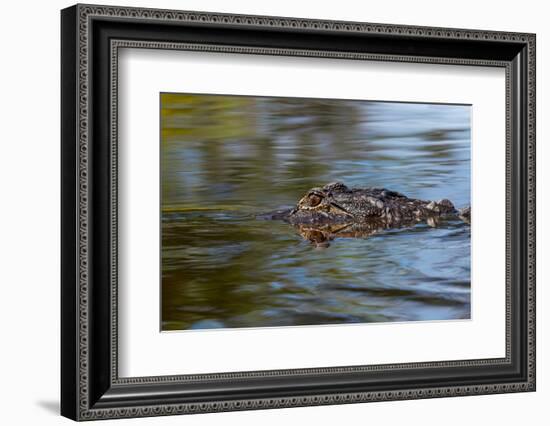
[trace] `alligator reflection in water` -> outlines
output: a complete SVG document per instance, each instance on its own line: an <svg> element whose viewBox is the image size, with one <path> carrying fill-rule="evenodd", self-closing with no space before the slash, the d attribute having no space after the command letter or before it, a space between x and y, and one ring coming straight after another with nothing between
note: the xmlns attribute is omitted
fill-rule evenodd
<svg viewBox="0 0 550 426"><path fill-rule="evenodd" d="M357 223L348 223L315 225L293 224L293 226L302 237L318 247L329 247L331 241L337 238L367 238L375 234L378 234L390 228L399 228L397 229L411 228L418 224L415 222L404 222L397 226L390 227L386 224L381 222ZM449 219L442 219L433 217L427 219L427 225L431 227L437 227L443 223L447 223Z"/></svg>

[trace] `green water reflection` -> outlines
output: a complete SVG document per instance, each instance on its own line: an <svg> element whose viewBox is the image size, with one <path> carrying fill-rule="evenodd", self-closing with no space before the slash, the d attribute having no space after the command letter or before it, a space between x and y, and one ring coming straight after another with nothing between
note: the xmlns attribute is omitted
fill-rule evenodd
<svg viewBox="0 0 550 426"><path fill-rule="evenodd" d="M437 228L421 225L408 229L386 231L366 239L337 239L326 249L315 248L286 223L255 220L258 213L294 205L308 188L339 180L350 186L383 186L415 198L432 199L450 198L458 208L470 204L470 106L459 106L310 99L171 94L161 94L162 268L162 329L167 330L199 328L276 326L391 321L434 320L470 318L470 228L461 222L449 222Z"/></svg>

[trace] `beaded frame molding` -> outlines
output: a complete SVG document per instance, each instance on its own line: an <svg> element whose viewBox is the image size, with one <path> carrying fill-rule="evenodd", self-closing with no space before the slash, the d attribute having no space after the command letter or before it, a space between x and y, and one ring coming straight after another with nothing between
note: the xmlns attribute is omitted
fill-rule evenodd
<svg viewBox="0 0 550 426"><path fill-rule="evenodd" d="M535 38L533 34L257 16L86 5L78 5L62 10L62 298L61 414L75 420L86 420L271 408L528 391L535 391ZM504 67L506 76L506 354L504 358L415 363L354 366L212 374L122 378L118 376L117 270L118 188L117 181L118 53L121 48L183 50L279 56L301 56L337 59Z"/></svg>

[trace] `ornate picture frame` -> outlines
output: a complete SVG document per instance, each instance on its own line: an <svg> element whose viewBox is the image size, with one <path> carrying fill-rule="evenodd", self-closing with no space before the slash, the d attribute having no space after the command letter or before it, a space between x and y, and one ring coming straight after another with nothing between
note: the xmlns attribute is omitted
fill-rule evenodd
<svg viewBox="0 0 550 426"><path fill-rule="evenodd" d="M535 34L347 22L86 5L76 5L61 11L62 98L62 272L61 295L62 339L61 414L74 420L85 420L257 409L531 391L535 390ZM118 51L122 48L205 51L244 54L496 67L506 70L506 230L506 357L496 358L312 368L142 377L118 377L118 240L117 129Z"/></svg>

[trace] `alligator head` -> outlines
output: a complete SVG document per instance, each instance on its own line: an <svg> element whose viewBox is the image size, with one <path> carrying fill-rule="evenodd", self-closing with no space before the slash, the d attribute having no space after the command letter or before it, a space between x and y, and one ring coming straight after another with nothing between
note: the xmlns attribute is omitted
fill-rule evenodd
<svg viewBox="0 0 550 426"><path fill-rule="evenodd" d="M344 223L355 221L354 207L349 203L351 191L342 183L332 183L320 188L311 188L298 202L296 208L291 211L288 216L288 221L292 223Z"/></svg>
<svg viewBox="0 0 550 426"><path fill-rule="evenodd" d="M437 226L441 220L460 218L465 222L469 222L470 212L469 208L457 211L451 201L444 199L436 202L410 198L400 193L382 188L355 188L351 189L342 183L336 182L320 187L312 188L303 195L294 208L276 211L259 216L264 219L284 220L294 226L304 238L317 243L327 242L336 237L344 237L365 238L380 230L392 227L410 227L422 221L426 222L429 226Z"/></svg>

